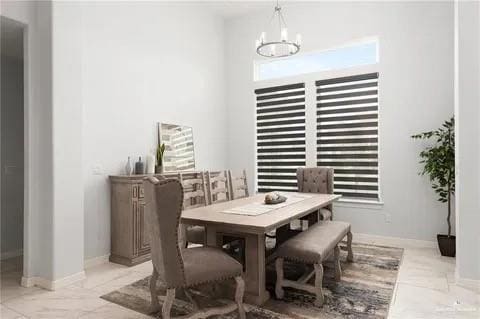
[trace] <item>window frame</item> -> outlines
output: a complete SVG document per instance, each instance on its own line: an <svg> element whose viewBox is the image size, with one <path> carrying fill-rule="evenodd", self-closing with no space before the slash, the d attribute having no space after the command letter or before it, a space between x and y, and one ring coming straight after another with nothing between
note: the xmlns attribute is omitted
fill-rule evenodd
<svg viewBox="0 0 480 319"><path fill-rule="evenodd" d="M380 59L379 48L380 44L378 36L374 36L370 37L367 37L357 40L330 47L326 49L317 50L299 53L294 56L299 57L308 55L326 53L324 52L333 51L345 48L367 44L374 43L376 44L376 63L369 64L351 67L348 67L330 70L321 71L317 71L289 76L277 78L267 79L259 79L259 69L261 64L265 64L266 62L271 61L271 58L259 58L253 61L253 83L262 82L266 82L280 80L290 78L301 78L304 76L308 76L316 74L320 74L328 72L334 72L339 71L348 70L359 67L359 68L377 65L380 63ZM288 56L286 57L275 58L275 60L284 60L292 58Z"/></svg>
<svg viewBox="0 0 480 319"><path fill-rule="evenodd" d="M254 133L253 138L254 150L253 154L254 168L254 178L255 192L258 192L258 186L257 144L256 99L255 89L268 88L266 87L285 85L302 82L305 83L306 143L306 155L305 159L307 167L313 167L317 166L317 154L316 150L317 144L316 135L317 131L316 127L317 123L316 114L316 88L315 81L361 74L379 72L378 93L378 199L372 200L368 199L362 200L363 199L341 198L338 202L343 206L350 206L354 207L363 206L376 206L383 205L382 178L382 130L382 86L383 78L379 63L375 64L355 67L345 69L333 70L304 74L276 79L271 79L252 82L252 86L250 92L252 95L252 115L254 122Z"/></svg>

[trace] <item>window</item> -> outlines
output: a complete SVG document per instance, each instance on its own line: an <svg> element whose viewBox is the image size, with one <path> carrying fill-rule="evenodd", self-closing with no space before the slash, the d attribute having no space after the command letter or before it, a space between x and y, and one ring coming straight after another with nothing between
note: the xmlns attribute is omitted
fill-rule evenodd
<svg viewBox="0 0 480 319"><path fill-rule="evenodd" d="M378 167L378 72L316 81L317 105L317 166L334 167L334 192L349 198L379 200Z"/></svg>
<svg viewBox="0 0 480 319"><path fill-rule="evenodd" d="M319 52L300 54L283 59L267 60L263 60L255 62L255 76L254 80L258 81L285 77L330 70L342 69L359 66L378 63L378 42L375 40L370 41Z"/></svg>
<svg viewBox="0 0 480 319"><path fill-rule="evenodd" d="M257 148L257 187L259 192L267 192L275 190L292 191L297 191L296 168L300 166L305 166L306 139L305 126L305 87L304 83L263 88L255 90L256 98Z"/></svg>

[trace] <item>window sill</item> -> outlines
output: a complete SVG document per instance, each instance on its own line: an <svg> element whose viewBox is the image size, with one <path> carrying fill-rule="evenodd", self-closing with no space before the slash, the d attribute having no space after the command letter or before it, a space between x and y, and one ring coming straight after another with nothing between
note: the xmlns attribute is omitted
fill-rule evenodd
<svg viewBox="0 0 480 319"><path fill-rule="evenodd" d="M367 209L378 210L382 210L384 205L384 203L380 201L357 200L354 199L340 199L337 201L333 203L334 207L356 208Z"/></svg>

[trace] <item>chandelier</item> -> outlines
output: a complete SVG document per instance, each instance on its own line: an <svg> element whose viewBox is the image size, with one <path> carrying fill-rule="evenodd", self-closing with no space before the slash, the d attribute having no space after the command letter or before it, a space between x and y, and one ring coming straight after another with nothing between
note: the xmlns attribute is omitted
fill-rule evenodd
<svg viewBox="0 0 480 319"><path fill-rule="evenodd" d="M267 41L267 37L266 32L261 32L260 39L256 40L256 51L260 56L274 58L284 57L293 55L299 52L301 43L301 35L297 33L295 42L289 41L288 38L288 32L286 23L284 17L282 13L282 9L279 4L277 0L277 3L274 9L274 12L271 19L270 24L277 28L279 32L279 38L270 40Z"/></svg>

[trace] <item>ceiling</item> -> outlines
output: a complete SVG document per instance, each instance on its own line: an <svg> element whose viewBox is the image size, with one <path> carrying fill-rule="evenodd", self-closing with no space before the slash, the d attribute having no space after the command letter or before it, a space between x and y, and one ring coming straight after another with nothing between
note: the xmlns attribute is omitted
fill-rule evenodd
<svg viewBox="0 0 480 319"><path fill-rule="evenodd" d="M0 32L1 44L0 46L1 54L10 57L19 59L23 59L23 28L21 24L12 20L8 19L4 17L1 17L0 22Z"/></svg>
<svg viewBox="0 0 480 319"><path fill-rule="evenodd" d="M225 1L206 1L196 2L197 4L201 3L203 6L207 7L217 14L227 19L233 18L241 16L260 10L269 8L273 9L275 5L275 1L247 1L227 0Z"/></svg>

